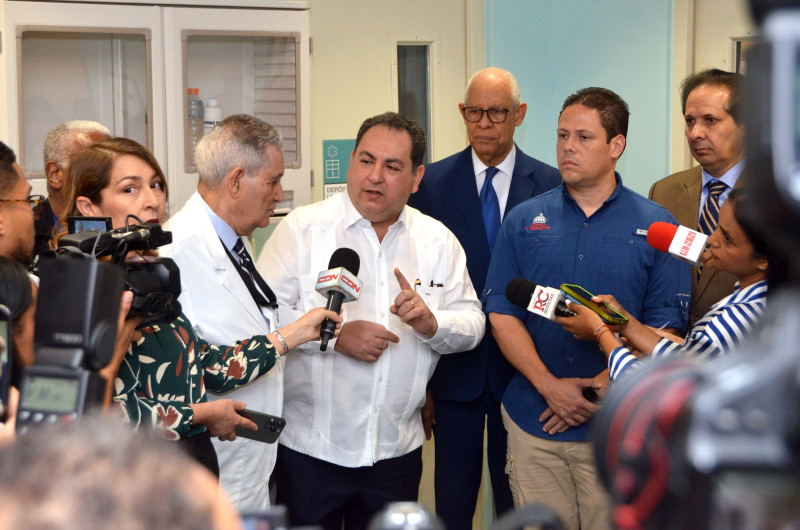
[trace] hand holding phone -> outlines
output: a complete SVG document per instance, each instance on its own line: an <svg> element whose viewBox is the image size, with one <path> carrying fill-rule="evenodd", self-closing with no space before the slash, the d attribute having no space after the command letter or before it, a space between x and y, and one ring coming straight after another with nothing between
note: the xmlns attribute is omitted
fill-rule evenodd
<svg viewBox="0 0 800 530"><path fill-rule="evenodd" d="M609 305L604 303L599 304L591 300L593 295L583 288L577 285L571 284L561 284L560 289L570 300L581 304L590 309L601 317L605 323L612 324L626 324L629 319Z"/></svg>
<svg viewBox="0 0 800 530"><path fill-rule="evenodd" d="M237 437L239 436L267 443L275 443L286 424L286 420L283 418L246 409L236 412L240 415L252 421L258 426L258 430L253 430L241 427L236 427L235 432Z"/></svg>

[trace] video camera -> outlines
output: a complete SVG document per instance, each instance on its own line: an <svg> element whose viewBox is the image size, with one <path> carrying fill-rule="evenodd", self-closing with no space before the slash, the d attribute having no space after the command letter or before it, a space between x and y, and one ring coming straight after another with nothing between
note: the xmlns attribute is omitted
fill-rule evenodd
<svg viewBox="0 0 800 530"><path fill-rule="evenodd" d="M762 23L763 39L748 52L748 70L743 99L745 113L747 164L743 177L748 194L741 202L741 214L767 241L771 249L786 263L780 290L771 272L769 302L761 320L734 354L701 365L686 359L645 363L612 387L594 421L595 454L600 474L614 501L614 523L620 529L670 528L800 528L800 300L798 256L800 245L800 71L800 3L796 0L753 0L751 5L756 22Z"/></svg>
<svg viewBox="0 0 800 530"><path fill-rule="evenodd" d="M172 242L171 232L166 232L156 223L141 223L139 224L104 232L96 231L86 231L63 236L59 241L59 249L55 256L74 256L99 258L106 256L111 256L111 263L119 266L123 272L122 283L123 289L133 291L134 297L130 314L142 316L140 327L171 322L180 315L181 309L178 299L181 291L180 270L171 258L139 255L133 258L126 258L130 251L150 251Z"/></svg>
<svg viewBox="0 0 800 530"><path fill-rule="evenodd" d="M23 433L33 424L76 421L87 410L102 403L106 382L97 372L109 363L114 352L121 291L130 289L134 294L130 315L142 316L140 327L169 323L180 315L181 309L178 299L181 291L179 269L172 259L142 255L127 260L130 251L147 251L172 242L171 233L163 231L157 224L141 223L136 225L109 231L84 232L63 236L59 242L59 248L39 261L40 286L35 317L36 324L34 342L36 353L36 363L24 371L20 387L20 398L16 429ZM96 259L110 255L110 264Z"/></svg>

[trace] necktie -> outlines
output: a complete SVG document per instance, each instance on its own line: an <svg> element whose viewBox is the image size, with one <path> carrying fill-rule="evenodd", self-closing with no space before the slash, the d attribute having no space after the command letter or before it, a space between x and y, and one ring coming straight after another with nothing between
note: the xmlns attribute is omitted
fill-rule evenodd
<svg viewBox="0 0 800 530"><path fill-rule="evenodd" d="M232 249L238 258L238 263L243 273L242 277L256 302L263 307L271 306L276 307L276 298L273 292L266 283L256 269L249 254L244 246L243 240L239 238ZM249 284L246 280L249 279Z"/></svg>
<svg viewBox="0 0 800 530"><path fill-rule="evenodd" d="M711 235L717 227L720 207L719 202L719 196L729 187L725 183L719 180L711 180L707 186L708 195L703 207L698 223L698 230L705 235ZM702 263L697 267L697 279L699 280L702 270Z"/></svg>
<svg viewBox="0 0 800 530"><path fill-rule="evenodd" d="M501 223L498 197L492 184L492 180L499 170L495 167L488 167L486 170L486 176L480 193L480 197L482 205L482 211L485 228L489 244L490 252L492 251Z"/></svg>
<svg viewBox="0 0 800 530"><path fill-rule="evenodd" d="M698 223L698 227L700 232L706 235L711 235L716 228L718 221L720 205L719 204L719 197L728 187L723 181L715 180L709 183L707 187L708 192L708 196L703 207Z"/></svg>

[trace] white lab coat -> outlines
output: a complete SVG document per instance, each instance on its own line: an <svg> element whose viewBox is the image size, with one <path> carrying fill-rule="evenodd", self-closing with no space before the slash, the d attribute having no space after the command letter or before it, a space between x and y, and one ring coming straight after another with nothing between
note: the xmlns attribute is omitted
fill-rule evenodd
<svg viewBox="0 0 800 530"><path fill-rule="evenodd" d="M173 243L158 250L161 255L173 258L180 268L182 293L179 300L196 333L211 344L230 344L236 340L248 338L256 334L266 334L277 325L270 309L262 311L255 302L227 254L205 210L203 198L195 192L180 211L166 222L163 228L172 232ZM213 440L220 466L220 482L239 511L263 510L269 505L268 480L275 464L277 445L239 438L232 442ZM210 400L228 398L245 402L248 409L281 416L283 403L283 357L269 372L252 383L221 396L209 395ZM252 249L245 238L246 249L252 254Z"/></svg>

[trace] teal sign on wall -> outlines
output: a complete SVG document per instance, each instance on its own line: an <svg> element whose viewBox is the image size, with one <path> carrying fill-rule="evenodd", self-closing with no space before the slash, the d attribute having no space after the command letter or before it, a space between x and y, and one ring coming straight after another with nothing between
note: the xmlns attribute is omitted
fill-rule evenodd
<svg viewBox="0 0 800 530"><path fill-rule="evenodd" d="M323 140L323 184L342 184L346 183L346 175L349 165L350 154L355 147L355 139L346 139L342 140Z"/></svg>

